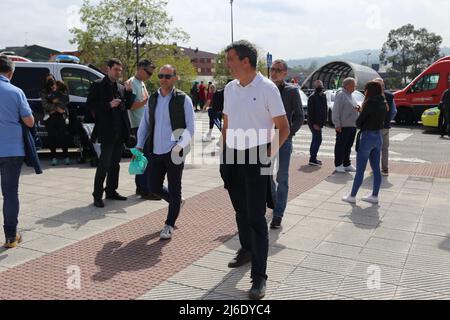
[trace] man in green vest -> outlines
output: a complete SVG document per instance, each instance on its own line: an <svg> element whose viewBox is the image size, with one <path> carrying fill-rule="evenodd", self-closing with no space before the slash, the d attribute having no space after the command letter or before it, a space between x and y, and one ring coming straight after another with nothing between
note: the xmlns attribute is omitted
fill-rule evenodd
<svg viewBox="0 0 450 320"><path fill-rule="evenodd" d="M139 127L137 149L142 151L146 143L150 154L150 165L151 192L156 194L169 203L168 216L160 236L161 240L171 240L177 218L183 204L181 190L182 175L184 167L184 159L189 151L191 141L195 131L195 115L191 98L183 92L175 88L178 77L176 68L170 65L165 65L160 70L158 76L160 84L160 88L150 96L148 104L145 108L144 116ZM166 175L168 180L168 189L163 186Z"/></svg>

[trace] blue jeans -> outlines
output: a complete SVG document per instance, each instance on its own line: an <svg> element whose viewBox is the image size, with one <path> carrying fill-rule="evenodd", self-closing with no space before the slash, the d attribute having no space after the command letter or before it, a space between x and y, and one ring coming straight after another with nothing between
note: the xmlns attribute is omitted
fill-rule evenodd
<svg viewBox="0 0 450 320"><path fill-rule="evenodd" d="M357 154L357 170L355 178L353 185L351 196L354 197L356 196L363 182L364 177L364 173L366 169L368 160L369 161L374 175L373 196L378 196L381 185L382 180L380 164L381 150L383 142L382 138L381 131L377 130L378 131L366 131L362 132L361 137L359 150Z"/></svg>
<svg viewBox="0 0 450 320"><path fill-rule="evenodd" d="M312 140L310 148L310 161L317 161L317 155L319 151L320 147L322 143L322 130L315 130L313 126L311 125L309 126L312 133Z"/></svg>
<svg viewBox="0 0 450 320"><path fill-rule="evenodd" d="M1 185L3 198L4 231L6 239L15 238L17 231L19 208L19 202L18 193L19 181L22 165L24 161L24 157L2 157L0 161Z"/></svg>
<svg viewBox="0 0 450 320"><path fill-rule="evenodd" d="M278 187L275 192L276 194L276 205L273 214L274 216L282 218L284 214L287 204L289 188L289 170L291 157L293 149L292 138L289 138L281 147L279 151L279 166L276 180L277 178Z"/></svg>

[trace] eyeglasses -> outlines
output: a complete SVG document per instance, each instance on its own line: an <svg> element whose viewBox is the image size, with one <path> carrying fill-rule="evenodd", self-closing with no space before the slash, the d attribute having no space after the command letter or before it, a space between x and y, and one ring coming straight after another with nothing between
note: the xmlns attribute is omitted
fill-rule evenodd
<svg viewBox="0 0 450 320"><path fill-rule="evenodd" d="M284 69L276 68L273 67L269 70L272 72L280 73L286 71Z"/></svg>
<svg viewBox="0 0 450 320"><path fill-rule="evenodd" d="M177 75L171 74L158 74L158 78L160 79L164 79L169 80Z"/></svg>

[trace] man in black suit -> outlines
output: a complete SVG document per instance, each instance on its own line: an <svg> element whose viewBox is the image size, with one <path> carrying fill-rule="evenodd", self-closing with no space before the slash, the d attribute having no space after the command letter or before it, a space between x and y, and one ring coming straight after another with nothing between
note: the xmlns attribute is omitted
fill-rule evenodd
<svg viewBox="0 0 450 320"><path fill-rule="evenodd" d="M102 199L104 191L106 191L106 198L112 200L126 201L127 199L116 192L119 182L120 162L124 148L124 144L130 140L131 132L128 111L132 105L134 100L131 86L128 82L124 86L118 83L122 75L122 64L119 60L113 59L107 63L107 75L101 80L94 81L87 100L87 104L90 109L94 111L95 117L95 131L99 142L101 145L101 154L95 178L93 195L94 199L94 206L101 208L105 206ZM104 189L104 182L106 178L106 189Z"/></svg>

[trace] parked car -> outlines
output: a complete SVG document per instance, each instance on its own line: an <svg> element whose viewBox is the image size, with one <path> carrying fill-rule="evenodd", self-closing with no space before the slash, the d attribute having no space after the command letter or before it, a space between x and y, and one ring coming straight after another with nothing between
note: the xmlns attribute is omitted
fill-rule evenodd
<svg viewBox="0 0 450 320"><path fill-rule="evenodd" d="M434 107L427 110L423 113L421 117L422 123L424 127L437 128L439 128L439 123L440 111L438 107Z"/></svg>
<svg viewBox="0 0 450 320"><path fill-rule="evenodd" d="M305 92L300 89L299 90L301 99L305 122L307 121L308 109L308 97Z"/></svg>
<svg viewBox="0 0 450 320"><path fill-rule="evenodd" d="M339 90L327 90L326 89L325 94L327 98L328 110L328 122L330 125L334 125L332 119L332 115L335 98L338 93L342 91L342 89L337 89ZM360 107L363 104L365 97L360 91L354 91L352 95Z"/></svg>
<svg viewBox="0 0 450 320"><path fill-rule="evenodd" d="M399 124L405 124L409 125L420 120L421 117L425 110L438 106L444 91L450 87L450 56L447 56L440 59L434 63L423 72L404 89L399 91L394 94L396 104L398 109L398 113L395 120Z"/></svg>
<svg viewBox="0 0 450 320"><path fill-rule="evenodd" d="M93 116L86 106L87 97L92 83L97 80L105 77L100 71L91 67L78 64L66 63L46 63L24 62L17 62L14 75L11 82L24 91L36 121L38 134L43 142L43 148L47 146L46 140L47 134L44 122L44 111L42 106L40 94L43 89L46 76L50 73L54 75L57 80L64 81L68 88L70 101L68 108L69 112L68 123L71 146L78 146L80 137L81 123L94 123Z"/></svg>

